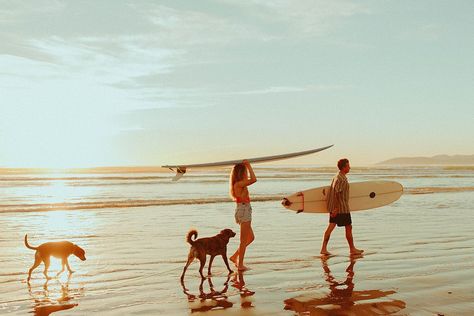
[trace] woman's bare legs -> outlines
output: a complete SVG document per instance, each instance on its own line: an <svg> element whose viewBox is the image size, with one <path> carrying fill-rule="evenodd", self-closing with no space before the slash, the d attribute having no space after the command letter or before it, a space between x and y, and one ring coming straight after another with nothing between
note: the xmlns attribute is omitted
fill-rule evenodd
<svg viewBox="0 0 474 316"><path fill-rule="evenodd" d="M248 222L244 222L239 225L241 226L240 233L240 243L239 247L235 252L229 259L237 266L239 271L247 270L243 263L247 246L251 244L255 239L253 231L251 226L251 222L249 220ZM236 261L238 257L238 262Z"/></svg>

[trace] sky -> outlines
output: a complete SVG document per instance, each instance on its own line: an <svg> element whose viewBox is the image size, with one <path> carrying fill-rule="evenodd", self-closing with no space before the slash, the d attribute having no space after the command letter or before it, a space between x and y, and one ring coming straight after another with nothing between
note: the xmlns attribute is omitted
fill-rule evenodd
<svg viewBox="0 0 474 316"><path fill-rule="evenodd" d="M58 1L46 0L16 1L0 0L0 167L27 167L66 168L108 166L158 166L168 164L212 162L295 152L335 144L333 148L317 154L285 162L299 164L332 165L341 157L348 157L353 165L367 165L399 156L431 156L439 154L474 154L474 44L473 1L363 1L319 0L121 1Z"/></svg>

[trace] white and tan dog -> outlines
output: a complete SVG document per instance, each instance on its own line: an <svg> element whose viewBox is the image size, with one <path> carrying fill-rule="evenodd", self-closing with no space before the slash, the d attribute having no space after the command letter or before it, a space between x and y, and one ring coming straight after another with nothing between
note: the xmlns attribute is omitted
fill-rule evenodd
<svg viewBox="0 0 474 316"><path fill-rule="evenodd" d="M50 264L50 257L53 256L62 260L62 270L57 273L57 276L65 270L65 266L67 267L69 274L74 272L70 267L68 261L68 257L73 254L84 262L86 260L85 251L80 247L68 241L54 242L50 242L44 243L37 247L34 247L28 244L27 235L25 235L24 241L27 248L34 250L36 250L35 256L35 260L33 266L29 269L28 278L28 282L31 278L31 273L44 261L45 268L43 272L47 280L51 279L47 274Z"/></svg>

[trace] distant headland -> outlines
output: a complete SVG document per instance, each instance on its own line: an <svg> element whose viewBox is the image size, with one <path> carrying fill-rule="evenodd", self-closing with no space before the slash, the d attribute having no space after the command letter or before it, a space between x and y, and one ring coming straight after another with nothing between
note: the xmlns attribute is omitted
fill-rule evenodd
<svg viewBox="0 0 474 316"><path fill-rule="evenodd" d="M376 164L383 165L474 165L474 155L438 155L430 157L400 157L387 160L378 163Z"/></svg>

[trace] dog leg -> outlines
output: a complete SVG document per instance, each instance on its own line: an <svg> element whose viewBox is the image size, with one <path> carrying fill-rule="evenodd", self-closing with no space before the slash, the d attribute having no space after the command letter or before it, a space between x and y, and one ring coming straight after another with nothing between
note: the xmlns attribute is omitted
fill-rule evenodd
<svg viewBox="0 0 474 316"><path fill-rule="evenodd" d="M212 265L215 255L211 255L210 261L208 267L208 275L211 275L211 269Z"/></svg>
<svg viewBox="0 0 474 316"><path fill-rule="evenodd" d="M199 297L201 298L205 298L206 296L205 292L204 291L203 284L205 280L206 279L202 278L199 286L199 290L200 294Z"/></svg>
<svg viewBox="0 0 474 316"><path fill-rule="evenodd" d="M70 267L68 262L68 258L65 259L67 270L68 268L68 272L71 274L75 272L76 271L73 271Z"/></svg>
<svg viewBox="0 0 474 316"><path fill-rule="evenodd" d="M194 258L194 257L191 251L189 252L191 253L189 253L187 262L183 270L181 277L181 281L185 280L184 279L184 276L187 269L192 262L193 262Z"/></svg>
<svg viewBox="0 0 474 316"><path fill-rule="evenodd" d="M213 293L215 292L213 283L211 278L209 277L208 279L209 287L212 293Z"/></svg>
<svg viewBox="0 0 474 316"><path fill-rule="evenodd" d="M41 264L42 260L42 259L37 251L35 254L35 261L31 268L29 270L27 281L29 282L31 278L31 274L34 270L35 269Z"/></svg>
<svg viewBox="0 0 474 316"><path fill-rule="evenodd" d="M45 257L44 259L43 257L43 261L45 266L43 273L45 276L47 280L51 279L48 275L47 273L50 265L50 259L49 257Z"/></svg>
<svg viewBox="0 0 474 316"><path fill-rule="evenodd" d="M224 253L222 256L224 262L230 274L231 273L233 272L229 266L227 258L227 255Z"/></svg>
<svg viewBox="0 0 474 316"><path fill-rule="evenodd" d="M199 272L201 276L202 279L206 279L205 278L202 272L202 271L206 262L206 255L205 253L203 254L199 257L200 263L200 267Z"/></svg>
<svg viewBox="0 0 474 316"><path fill-rule="evenodd" d="M56 277L59 276L63 271L64 273L65 267L66 262L64 258L62 260L62 268L56 275Z"/></svg>

